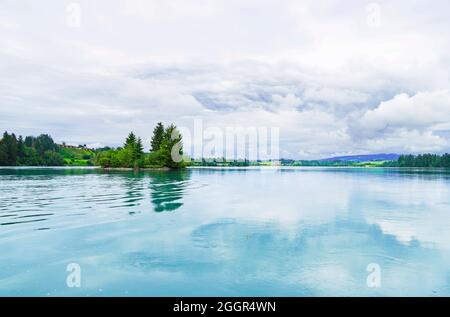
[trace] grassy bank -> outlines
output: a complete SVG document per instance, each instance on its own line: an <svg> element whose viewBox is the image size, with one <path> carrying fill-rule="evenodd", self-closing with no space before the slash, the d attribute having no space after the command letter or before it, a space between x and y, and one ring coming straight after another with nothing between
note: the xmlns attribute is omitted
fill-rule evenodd
<svg viewBox="0 0 450 317"><path fill-rule="evenodd" d="M95 165L95 153L93 150L82 148L74 148L60 147L58 152L63 158L65 166L91 166Z"/></svg>

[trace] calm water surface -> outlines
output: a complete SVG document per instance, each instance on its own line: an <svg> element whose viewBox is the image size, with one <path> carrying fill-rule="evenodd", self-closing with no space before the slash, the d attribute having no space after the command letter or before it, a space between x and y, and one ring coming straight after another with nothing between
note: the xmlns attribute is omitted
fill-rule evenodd
<svg viewBox="0 0 450 317"><path fill-rule="evenodd" d="M127 295L174 296L218 295L225 296L248 295L324 296L361 295L365 296L400 295L450 296L450 175L444 171L429 172L389 169L288 168L279 170L263 169L197 169L175 172L105 172L93 169L16 168L0 170L0 295L79 296ZM69 288L66 283L67 267L72 262L81 266L81 288ZM381 270L381 285L377 288L367 287L367 265L377 263Z"/></svg>

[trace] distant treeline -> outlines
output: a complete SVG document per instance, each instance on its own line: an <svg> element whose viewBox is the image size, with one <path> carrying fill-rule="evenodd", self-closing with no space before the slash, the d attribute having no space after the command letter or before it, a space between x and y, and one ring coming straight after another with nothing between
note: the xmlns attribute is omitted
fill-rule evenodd
<svg viewBox="0 0 450 317"><path fill-rule="evenodd" d="M399 167L425 167L446 168L450 168L450 154L439 155L435 154L423 154L419 155L401 155L397 162Z"/></svg>
<svg viewBox="0 0 450 317"><path fill-rule="evenodd" d="M274 161L264 160L251 161L244 159L238 159L236 160L211 158L207 159L203 158L202 159L198 159L191 162L191 166L212 167L235 167L258 166L280 166L313 167L352 167L350 166L359 167L378 167L397 166L397 161L374 161L366 162L344 161L331 161L309 160L300 160L282 159Z"/></svg>
<svg viewBox="0 0 450 317"><path fill-rule="evenodd" d="M0 166L81 166L94 165L96 153L106 149L96 149L98 150L87 149L86 146L80 145L77 147L73 146L59 145L54 142L51 136L43 134L36 137L32 136L26 136L24 140L22 136L17 137L14 133L5 132L0 139Z"/></svg>
<svg viewBox="0 0 450 317"><path fill-rule="evenodd" d="M446 168L450 168L450 154L439 155L435 154L402 155L395 161L370 161L366 162L348 161L297 160L285 159L275 161L228 160L224 158L206 159L195 160L191 162L187 158L180 159L183 154L182 137L175 125L169 125L166 129L161 122L154 128L150 146L152 150L148 153L144 152L142 140L132 132L130 132L122 147L116 148L105 147L93 150L82 146L76 147L56 144L49 135L43 134L36 137L32 136L18 137L13 133L4 132L0 141L0 166L61 166L65 165L74 166L99 165L103 167L150 168L160 167L179 168L189 164L193 166L243 166L268 166L277 164L284 166L330 166L391 167Z"/></svg>
<svg viewBox="0 0 450 317"><path fill-rule="evenodd" d="M450 154L439 155L435 154L422 154L418 155L400 155L398 160L388 161L369 161L365 162L353 161L293 161L288 163L285 160L285 165L298 166L351 166L374 167L413 167L432 168L430 167L439 168L450 168Z"/></svg>
<svg viewBox="0 0 450 317"><path fill-rule="evenodd" d="M191 163L193 166L218 167L260 166L268 166L272 165L308 167L421 167L428 168L432 167L437 168L450 168L450 154L439 155L433 154L422 154L420 155L401 155L398 160L382 161L367 161L363 162L359 161L354 161L338 160L334 161L326 160L304 160L282 159L278 161L259 161L237 160L228 160L224 158L215 158L195 160Z"/></svg>
<svg viewBox="0 0 450 317"><path fill-rule="evenodd" d="M353 161L305 161L283 160L281 162L282 165L299 166L350 166L373 167L415 167L432 168L430 167L439 168L450 168L450 154L439 155L435 154L421 154L419 155L403 155L399 156L398 160L386 161L369 161L365 162Z"/></svg>
<svg viewBox="0 0 450 317"><path fill-rule="evenodd" d="M0 166L15 166L19 165L34 166L59 166L64 165L64 157L58 153L59 147L54 142L52 138L48 135L44 134L37 137L28 136L23 139L21 135L17 138L14 133L9 134L5 131L0 142Z"/></svg>

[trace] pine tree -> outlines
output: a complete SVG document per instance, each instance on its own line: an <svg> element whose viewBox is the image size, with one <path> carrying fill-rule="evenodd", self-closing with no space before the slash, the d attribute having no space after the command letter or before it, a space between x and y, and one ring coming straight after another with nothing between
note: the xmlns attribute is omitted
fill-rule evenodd
<svg viewBox="0 0 450 317"><path fill-rule="evenodd" d="M165 131L163 124L160 122L159 122L154 129L153 134L153 136L151 142L151 151L154 152L158 151L161 147L162 142L164 137Z"/></svg>
<svg viewBox="0 0 450 317"><path fill-rule="evenodd" d="M25 146L30 147L34 147L35 139L33 136L26 136L25 139L24 144L25 142Z"/></svg>
<svg viewBox="0 0 450 317"><path fill-rule="evenodd" d="M183 162L182 163L183 148L182 141L182 137L175 125L172 124L165 130L163 139L160 150L164 151L163 152L164 160L166 166L173 168L177 168L182 166Z"/></svg>
<svg viewBox="0 0 450 317"><path fill-rule="evenodd" d="M25 155L25 147L24 142L22 136L19 136L17 143L18 149L18 156L19 158L23 158Z"/></svg>
<svg viewBox="0 0 450 317"><path fill-rule="evenodd" d="M131 131L126 139L124 146L125 148L130 147L134 148L136 144L136 137L134 133L132 132Z"/></svg>
<svg viewBox="0 0 450 317"><path fill-rule="evenodd" d="M141 138L139 137L137 140L135 147L135 157L136 159L140 159L142 156L144 152L144 150Z"/></svg>
<svg viewBox="0 0 450 317"><path fill-rule="evenodd" d="M13 166L17 165L17 161L18 149L17 139L14 133L13 132L10 136L7 132L4 132L3 137L0 142L0 161L1 159L0 165Z"/></svg>
<svg viewBox="0 0 450 317"><path fill-rule="evenodd" d="M58 147L54 142L50 135L44 134L42 134L38 136L38 137L34 139L34 143L33 146L42 157L46 151L55 151L59 148Z"/></svg>
<svg viewBox="0 0 450 317"><path fill-rule="evenodd" d="M0 166L4 166L7 165L8 159L7 147L6 145L5 138L5 134L7 135L6 131L5 133L1 139L0 140Z"/></svg>

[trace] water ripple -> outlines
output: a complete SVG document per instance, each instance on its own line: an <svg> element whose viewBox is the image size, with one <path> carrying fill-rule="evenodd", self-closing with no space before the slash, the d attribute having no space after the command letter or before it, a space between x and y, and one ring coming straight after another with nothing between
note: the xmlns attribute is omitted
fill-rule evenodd
<svg viewBox="0 0 450 317"><path fill-rule="evenodd" d="M12 230L22 230L26 232L32 230L47 230L72 226L87 226L110 221L127 220L131 215L144 214L153 211L157 212L174 211L183 206L183 198L187 190L192 190L200 187L191 185L189 178L190 172L126 173L106 173L94 170L32 169L0 169L0 219L9 220L0 223L3 228L8 227ZM36 227L35 222L44 222L49 225ZM0 234L7 233L3 229Z"/></svg>

